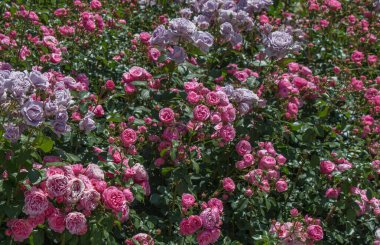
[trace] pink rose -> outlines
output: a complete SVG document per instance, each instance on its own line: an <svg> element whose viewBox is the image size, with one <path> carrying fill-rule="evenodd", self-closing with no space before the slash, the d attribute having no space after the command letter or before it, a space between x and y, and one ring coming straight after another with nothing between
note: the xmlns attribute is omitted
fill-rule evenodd
<svg viewBox="0 0 380 245"><path fill-rule="evenodd" d="M202 226L206 229L212 229L219 225L220 217L219 212L217 208L206 208L205 210L201 212L200 217L202 221Z"/></svg>
<svg viewBox="0 0 380 245"><path fill-rule="evenodd" d="M117 188L113 186L111 186L104 190L104 191L102 194L102 198L104 203L107 208L117 211L121 211L122 209L126 204L126 199L124 193Z"/></svg>
<svg viewBox="0 0 380 245"><path fill-rule="evenodd" d="M332 188L328 188L330 189L327 189L325 194L326 198L334 199L338 199L340 192L340 190L338 189Z"/></svg>
<svg viewBox="0 0 380 245"><path fill-rule="evenodd" d="M133 194L129 188L127 188L123 190L123 192L125 196L126 200L128 203L132 203L134 199L134 195Z"/></svg>
<svg viewBox="0 0 380 245"><path fill-rule="evenodd" d="M233 126L231 125L224 125L220 130L220 136L223 140L227 142L232 141L235 137L236 136L236 132Z"/></svg>
<svg viewBox="0 0 380 245"><path fill-rule="evenodd" d="M196 215L192 215L188 217L189 227L190 225L191 230L195 231L193 233L202 227L202 221L200 217L201 216Z"/></svg>
<svg viewBox="0 0 380 245"><path fill-rule="evenodd" d="M145 69L144 69L140 67L134 66L130 68L129 71L130 74L135 80L144 79L144 74L146 73Z"/></svg>
<svg viewBox="0 0 380 245"><path fill-rule="evenodd" d="M49 205L49 202L47 198L47 194L45 193L41 190L34 187L32 189L26 192L25 193L23 212L28 215L35 216L39 215L44 213L47 209Z"/></svg>
<svg viewBox="0 0 380 245"><path fill-rule="evenodd" d="M354 62L358 63L362 61L364 58L364 54L361 52L357 50L355 50L351 56L351 60Z"/></svg>
<svg viewBox="0 0 380 245"><path fill-rule="evenodd" d="M227 177L229 178L224 178L223 181L223 186L224 190L226 190L228 192L233 192L235 189L235 185L234 181L231 178Z"/></svg>
<svg viewBox="0 0 380 245"><path fill-rule="evenodd" d="M153 61L157 61L161 54L161 53L158 49L154 48L150 48L148 52L148 54L149 58Z"/></svg>
<svg viewBox="0 0 380 245"><path fill-rule="evenodd" d="M193 104L197 104L200 100L203 97L197 94L197 93L193 91L189 91L187 95L187 96L186 100L190 103Z"/></svg>
<svg viewBox="0 0 380 245"><path fill-rule="evenodd" d="M322 240L324 236L322 227L318 225L309 225L307 229L307 234L309 238L315 241L317 241Z"/></svg>
<svg viewBox="0 0 380 245"><path fill-rule="evenodd" d="M7 225L9 229L8 231L9 233L15 241L21 242L29 237L33 230L33 228L29 223L27 220L21 219L12 219L7 222Z"/></svg>
<svg viewBox="0 0 380 245"><path fill-rule="evenodd" d="M333 162L329 161L321 161L320 164L320 170L322 174L329 174L333 172L335 168L335 164Z"/></svg>
<svg viewBox="0 0 380 245"><path fill-rule="evenodd" d="M261 158L259 163L259 167L262 169L273 169L275 167L276 163L276 162L275 158L274 158L270 156L265 156Z"/></svg>
<svg viewBox="0 0 380 245"><path fill-rule="evenodd" d="M325 0L324 4L325 3L331 10L337 11L335 10L340 10L342 7L340 2L336 0Z"/></svg>
<svg viewBox="0 0 380 245"><path fill-rule="evenodd" d="M139 39L140 37L141 42L147 44L149 41L151 37L151 35L147 32L143 32L139 34Z"/></svg>
<svg viewBox="0 0 380 245"><path fill-rule="evenodd" d="M202 122L207 120L208 119L210 115L210 111L208 107L204 105L198 105L194 108L193 112L193 116L195 120L200 121Z"/></svg>
<svg viewBox="0 0 380 245"><path fill-rule="evenodd" d="M160 110L159 114L159 118L162 122L166 123L170 123L173 122L175 117L174 112L171 108L164 108Z"/></svg>
<svg viewBox="0 0 380 245"><path fill-rule="evenodd" d="M122 78L123 82L128 83L133 82L135 80L129 72L125 72L127 73L123 73Z"/></svg>
<svg viewBox="0 0 380 245"><path fill-rule="evenodd" d="M222 201L217 198L211 198L207 203L208 207L212 208L216 208L220 213L223 212L223 205Z"/></svg>
<svg viewBox="0 0 380 245"><path fill-rule="evenodd" d="M276 182L276 188L277 192L284 192L286 191L288 187L287 182L283 180L280 180Z"/></svg>
<svg viewBox="0 0 380 245"><path fill-rule="evenodd" d="M95 210L99 203L101 198L100 193L95 190L91 189L93 190L88 190L84 191L80 201L81 206L86 210L89 211Z"/></svg>
<svg viewBox="0 0 380 245"><path fill-rule="evenodd" d="M72 212L68 214L65 219L65 224L67 229L71 234L78 235L84 235L87 231L87 221L84 215L85 214L83 214L79 212Z"/></svg>
<svg viewBox="0 0 380 245"><path fill-rule="evenodd" d="M106 89L111 91L114 90L115 86L115 83L111 80L107 80L105 84Z"/></svg>
<svg viewBox="0 0 380 245"><path fill-rule="evenodd" d="M104 116L104 110L102 106L101 105L97 105L94 110L93 113L96 115L94 116L100 117Z"/></svg>
<svg viewBox="0 0 380 245"><path fill-rule="evenodd" d="M144 166L139 163L136 163L132 168L132 169L134 172L135 173L133 177L134 181L140 183L148 180L149 179L148 174Z"/></svg>
<svg viewBox="0 0 380 245"><path fill-rule="evenodd" d="M216 92L212 91L208 93L207 92L206 99L206 103L210 105L215 105L219 104L220 100L220 98L218 94Z"/></svg>
<svg viewBox="0 0 380 245"><path fill-rule="evenodd" d="M368 63L371 64L375 64L376 63L378 59L376 55L368 55L367 60Z"/></svg>
<svg viewBox="0 0 380 245"><path fill-rule="evenodd" d="M90 3L90 7L93 9L100 9L102 6L101 2L97 0L92 0Z"/></svg>
<svg viewBox="0 0 380 245"><path fill-rule="evenodd" d="M300 68L298 63L292 62L288 64L288 68L291 73L296 73Z"/></svg>
<svg viewBox="0 0 380 245"><path fill-rule="evenodd" d="M198 233L196 238L199 245L207 245L211 244L212 239L213 241L211 231L207 230L204 230Z"/></svg>
<svg viewBox="0 0 380 245"><path fill-rule="evenodd" d="M137 135L135 131L132 129L125 129L121 134L120 138L125 147L129 146L135 143L137 139Z"/></svg>
<svg viewBox="0 0 380 245"><path fill-rule="evenodd" d="M185 193L183 194L182 195L181 204L184 208L188 209L189 208L195 204L195 197L191 194Z"/></svg>
<svg viewBox="0 0 380 245"><path fill-rule="evenodd" d="M236 146L235 148L237 153L241 156L244 156L246 154L251 153L252 149L251 145L248 141L244 140L241 140Z"/></svg>
<svg viewBox="0 0 380 245"><path fill-rule="evenodd" d="M279 154L276 158L277 163L280 165L284 165L287 160L283 155Z"/></svg>
<svg viewBox="0 0 380 245"><path fill-rule="evenodd" d="M84 173L87 177L91 179L104 180L104 173L102 169L97 165L96 164L90 163L87 167Z"/></svg>
<svg viewBox="0 0 380 245"><path fill-rule="evenodd" d="M61 174L57 174L50 176L47 178L46 185L49 195L56 197L61 196L66 194L68 190L68 178L65 176Z"/></svg>
<svg viewBox="0 0 380 245"><path fill-rule="evenodd" d="M62 233L65 229L65 215L58 211L56 212L55 212L51 215L48 218L48 224L50 228L51 229L56 232L58 233Z"/></svg>
<svg viewBox="0 0 380 245"><path fill-rule="evenodd" d="M133 239L128 239L124 242L128 245L134 245L136 244L132 241L136 241L141 245L154 245L154 239L149 235L145 233L138 233L131 238Z"/></svg>

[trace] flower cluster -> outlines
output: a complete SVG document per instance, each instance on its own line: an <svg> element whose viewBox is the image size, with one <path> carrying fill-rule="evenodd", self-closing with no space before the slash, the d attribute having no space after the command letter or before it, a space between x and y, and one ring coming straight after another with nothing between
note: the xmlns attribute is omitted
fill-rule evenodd
<svg viewBox="0 0 380 245"><path fill-rule="evenodd" d="M216 198L212 198L206 203L204 202L200 205L203 211L198 215L190 215L189 217L182 219L179 225L180 229L179 231L181 235L189 236L197 233L196 239L199 245L206 245L215 243L221 235L220 227L222 223L221 216L223 212L223 205L221 201ZM193 206L195 202L195 198L190 194L183 194L182 199L182 205L185 210Z"/></svg>
<svg viewBox="0 0 380 245"><path fill-rule="evenodd" d="M249 184L254 186L265 192L270 192L271 188L271 184L275 188L277 192L283 192L287 190L288 186L285 176L280 177L280 172L279 170L280 166L284 165L287 159L282 155L277 153L274 148L272 142L259 142L260 149L254 154L251 144L246 140L240 140L236 145L236 151L244 160L237 161L235 165L237 169L242 170L248 170L249 172L243 176L244 178ZM251 191L248 192L248 196L252 195ZM251 190L251 188L246 189Z"/></svg>
<svg viewBox="0 0 380 245"><path fill-rule="evenodd" d="M169 58L177 63L183 63L187 57L185 49L181 46L188 44L190 44L200 49L202 52L207 53L212 45L214 41L214 37L210 33L198 30L194 23L184 18L176 18L171 20L168 24L168 30L162 25L158 26L153 32L149 43L153 46L157 46L163 49L167 48L169 45L168 54L167 54Z"/></svg>
<svg viewBox="0 0 380 245"><path fill-rule="evenodd" d="M3 126L5 131L4 136L13 142L15 142L19 139L21 134L28 126L33 127L38 127L42 125L50 126L57 135L61 135L71 130L68 124L68 109L70 109L72 98L70 90L81 90L85 89L81 81L75 79L69 76L65 76L56 72L50 72L42 73L36 69L29 72L25 71L24 72L9 70L0 70L0 96L1 98L0 105L2 109L8 111L12 115ZM49 122L47 125L45 121Z"/></svg>
<svg viewBox="0 0 380 245"><path fill-rule="evenodd" d="M282 244L313 244L323 239L324 235L323 228L321 227L321 223L319 219L315 219L307 215L303 218L299 215L297 209L293 209L291 211L294 221L290 222L281 223L277 221L273 221L270 229L270 233L276 235L280 240Z"/></svg>
<svg viewBox="0 0 380 245"><path fill-rule="evenodd" d="M24 204L23 211L27 216L27 218L21 219L13 219L8 222L8 229L7 234L11 236L16 241L21 241L27 238L35 227L46 222L50 229L56 232L61 233L66 230L74 235L84 235L88 229L87 220L96 209L100 206L112 212L117 220L124 221L128 219L129 211L129 205L134 201L134 196L130 189L119 186L109 186L105 178L105 172L96 164L90 163L86 167L81 164L77 164L60 167L52 167L42 168L42 165L35 164L35 168L41 170L46 177L38 184L25 183ZM146 173L141 165L135 165L129 172L129 178L133 178L137 184L146 181ZM61 162L59 157L45 157L45 162Z"/></svg>

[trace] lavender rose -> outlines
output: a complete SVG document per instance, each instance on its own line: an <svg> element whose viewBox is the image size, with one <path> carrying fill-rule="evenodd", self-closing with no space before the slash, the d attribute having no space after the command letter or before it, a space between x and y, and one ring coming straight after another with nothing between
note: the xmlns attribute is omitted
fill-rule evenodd
<svg viewBox="0 0 380 245"><path fill-rule="evenodd" d="M29 101L24 104L21 109L21 112L23 116L24 120L28 125L36 127L40 125L41 125L44 120L44 114L43 103L38 101L29 100Z"/></svg>
<svg viewBox="0 0 380 245"><path fill-rule="evenodd" d="M29 74L29 78L33 84L36 88L45 89L47 88L49 84L48 82L48 78L40 72L38 71L31 71Z"/></svg>

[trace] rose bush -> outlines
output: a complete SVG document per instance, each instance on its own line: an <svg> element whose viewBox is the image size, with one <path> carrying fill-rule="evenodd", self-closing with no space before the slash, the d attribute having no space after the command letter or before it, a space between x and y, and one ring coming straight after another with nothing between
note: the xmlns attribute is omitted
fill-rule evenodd
<svg viewBox="0 0 380 245"><path fill-rule="evenodd" d="M129 0L18 1L5 0L0 2L0 190L0 244L212 244L379 244L380 188L380 133L379 15L380 3L376 0L322 0L294 1L260 0L232 1L210 0L174 1Z"/></svg>

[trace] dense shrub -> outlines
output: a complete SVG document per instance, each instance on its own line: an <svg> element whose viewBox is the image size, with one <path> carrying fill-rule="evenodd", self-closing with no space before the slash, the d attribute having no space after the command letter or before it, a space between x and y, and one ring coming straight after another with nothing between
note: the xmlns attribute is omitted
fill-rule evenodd
<svg viewBox="0 0 380 245"><path fill-rule="evenodd" d="M217 0L195 0L183 2L118 0L66 1L17 1L5 0L0 3L0 164L0 244L185 244L380 244L379 218L380 214L380 142L380 80L378 55L380 50L378 41L380 2L376 0L320 0L298 1L256 0L225 1Z"/></svg>

